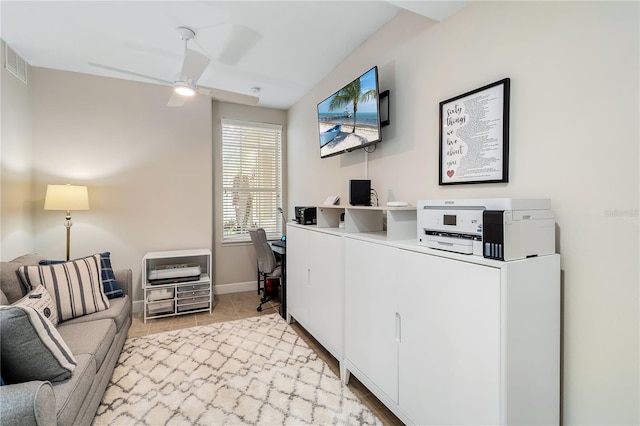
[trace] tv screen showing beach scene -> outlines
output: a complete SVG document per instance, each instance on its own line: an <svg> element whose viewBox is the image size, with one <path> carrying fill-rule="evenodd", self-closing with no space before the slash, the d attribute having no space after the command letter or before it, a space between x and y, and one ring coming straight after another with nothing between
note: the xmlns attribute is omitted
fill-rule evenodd
<svg viewBox="0 0 640 426"><path fill-rule="evenodd" d="M378 80L377 67L374 67L321 102L317 105L320 148L320 153L323 158L362 148L381 141Z"/></svg>

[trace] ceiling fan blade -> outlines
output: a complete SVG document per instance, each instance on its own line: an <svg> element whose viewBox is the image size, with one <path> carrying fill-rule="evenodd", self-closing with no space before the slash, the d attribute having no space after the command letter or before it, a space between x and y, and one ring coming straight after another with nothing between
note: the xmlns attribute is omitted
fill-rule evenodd
<svg viewBox="0 0 640 426"><path fill-rule="evenodd" d="M210 96L214 99L227 102L247 105L252 106L257 106L259 103L259 98L254 96L218 89L203 87L199 87L197 91L201 94L205 95Z"/></svg>
<svg viewBox="0 0 640 426"><path fill-rule="evenodd" d="M211 59L199 52L187 48L185 51L185 57L181 73L180 75L182 80L190 79L193 83L197 82L211 61Z"/></svg>
<svg viewBox="0 0 640 426"><path fill-rule="evenodd" d="M233 65L237 64L244 54L260 40L261 36L258 32L248 27L239 25L235 25L231 31L228 41L218 59L222 63L229 65Z"/></svg>
<svg viewBox="0 0 640 426"><path fill-rule="evenodd" d="M184 105L185 98L174 91L172 91L172 95L167 104L167 107L180 107Z"/></svg>
<svg viewBox="0 0 640 426"><path fill-rule="evenodd" d="M122 69L112 67L104 65L91 62L88 62L89 65L95 67L104 69L117 72L131 75L150 80L154 81L159 82L166 85L172 85L173 83L169 81L150 76L130 71Z"/></svg>

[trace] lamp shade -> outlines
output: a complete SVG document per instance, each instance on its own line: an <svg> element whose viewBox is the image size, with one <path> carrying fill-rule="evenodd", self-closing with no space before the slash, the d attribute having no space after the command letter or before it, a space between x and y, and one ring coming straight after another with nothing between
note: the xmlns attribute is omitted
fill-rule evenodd
<svg viewBox="0 0 640 426"><path fill-rule="evenodd" d="M86 186L67 185L48 185L45 198L44 210L63 210L68 211L85 210L89 210L88 191Z"/></svg>

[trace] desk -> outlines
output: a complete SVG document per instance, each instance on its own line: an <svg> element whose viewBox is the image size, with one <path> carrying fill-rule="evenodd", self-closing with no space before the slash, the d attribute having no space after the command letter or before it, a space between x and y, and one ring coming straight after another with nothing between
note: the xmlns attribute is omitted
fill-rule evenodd
<svg viewBox="0 0 640 426"><path fill-rule="evenodd" d="M286 247L269 243L273 252L281 259L282 276L282 280L281 285L279 290L280 308L279 312L282 318L286 319L287 310L286 307Z"/></svg>

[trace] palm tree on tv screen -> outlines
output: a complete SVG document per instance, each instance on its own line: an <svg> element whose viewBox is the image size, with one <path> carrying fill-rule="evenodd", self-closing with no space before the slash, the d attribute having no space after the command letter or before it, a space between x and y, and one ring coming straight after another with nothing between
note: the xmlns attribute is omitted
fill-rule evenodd
<svg viewBox="0 0 640 426"><path fill-rule="evenodd" d="M365 103L376 97L376 89L371 89L361 94L361 88L360 79L356 79L351 83L346 86L339 91L330 102L329 106L329 110L332 111L336 109L341 109L351 103L353 110L353 128L351 133L355 133L357 118L358 103Z"/></svg>

